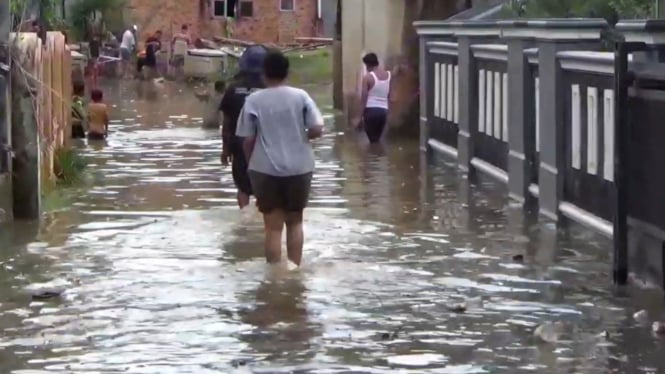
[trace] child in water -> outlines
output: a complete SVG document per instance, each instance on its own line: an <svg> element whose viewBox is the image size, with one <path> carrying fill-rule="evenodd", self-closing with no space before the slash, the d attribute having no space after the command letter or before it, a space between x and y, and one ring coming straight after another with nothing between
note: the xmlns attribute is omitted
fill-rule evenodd
<svg viewBox="0 0 665 374"><path fill-rule="evenodd" d="M81 82L74 82L73 85L72 110L72 138L77 139L85 138L86 134L87 118L86 118L84 98L85 94L85 85Z"/></svg>
<svg viewBox="0 0 665 374"><path fill-rule="evenodd" d="M92 89L91 96L92 101L88 106L88 119L89 123L88 138L90 140L104 140L108 133L109 116L107 107L105 103L103 103L103 92L99 89Z"/></svg>

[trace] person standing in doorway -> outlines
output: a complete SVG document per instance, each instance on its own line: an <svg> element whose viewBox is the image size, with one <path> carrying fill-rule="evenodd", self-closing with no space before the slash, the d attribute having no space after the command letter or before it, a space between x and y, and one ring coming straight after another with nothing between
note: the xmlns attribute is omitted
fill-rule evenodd
<svg viewBox="0 0 665 374"><path fill-rule="evenodd" d="M246 97L252 93L265 88L263 77L263 65L267 50L262 46L256 45L246 49L239 61L240 70L225 91L223 98L218 109L223 113L222 137L223 141L223 148L221 156L221 161L224 166L232 162L232 176L237 189L237 200L239 208L242 209L249 204L249 199L252 194L252 190L248 172L248 165L243 148L243 139L236 135L237 124L240 113L245 103Z"/></svg>
<svg viewBox="0 0 665 374"><path fill-rule="evenodd" d="M368 53L363 58L363 62L366 66L367 74L363 77L362 86L361 102L363 110L363 114L362 123L370 143L376 143L380 141L386 125L389 107L389 102L391 86L391 73L380 67L378 56L374 53Z"/></svg>
<svg viewBox="0 0 665 374"><path fill-rule="evenodd" d="M135 25L131 28L126 30L123 34L120 47L120 52L122 63L121 62L122 73L122 77L126 78L131 68L131 64L132 56L136 46L136 41L135 34L137 30L137 26Z"/></svg>
<svg viewBox="0 0 665 374"><path fill-rule="evenodd" d="M310 141L322 136L324 122L322 115L312 98L303 90L285 84L289 73L289 59L278 51L267 53L264 63L264 76L266 88L248 96L239 117L236 135L245 138L243 145L249 164L249 176L259 211L263 214L265 235L264 245L266 258L269 263L277 263L281 261L281 238L285 224L288 259L297 266L301 265L304 235L302 225L304 209L308 203L313 172L315 168L314 155Z"/></svg>

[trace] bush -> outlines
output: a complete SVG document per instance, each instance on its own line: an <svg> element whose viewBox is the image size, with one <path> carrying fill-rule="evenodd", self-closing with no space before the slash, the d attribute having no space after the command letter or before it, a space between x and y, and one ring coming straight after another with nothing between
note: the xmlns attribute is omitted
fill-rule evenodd
<svg viewBox="0 0 665 374"><path fill-rule="evenodd" d="M55 175L57 179L56 183L62 185L71 185L81 180L83 173L87 166L86 162L74 149L61 149L55 152L54 167Z"/></svg>

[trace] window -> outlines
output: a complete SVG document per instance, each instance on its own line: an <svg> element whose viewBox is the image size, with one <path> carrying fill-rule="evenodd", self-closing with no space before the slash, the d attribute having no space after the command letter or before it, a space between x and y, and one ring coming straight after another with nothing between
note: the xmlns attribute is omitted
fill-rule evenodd
<svg viewBox="0 0 665 374"><path fill-rule="evenodd" d="M239 16L242 17L253 17L253 1L242 0L240 1L239 12Z"/></svg>
<svg viewBox="0 0 665 374"><path fill-rule="evenodd" d="M212 0L213 10L213 17L235 17L236 10L237 0Z"/></svg>
<svg viewBox="0 0 665 374"><path fill-rule="evenodd" d="M294 4L295 0L280 0L280 10L283 11L293 11L295 7L294 8Z"/></svg>

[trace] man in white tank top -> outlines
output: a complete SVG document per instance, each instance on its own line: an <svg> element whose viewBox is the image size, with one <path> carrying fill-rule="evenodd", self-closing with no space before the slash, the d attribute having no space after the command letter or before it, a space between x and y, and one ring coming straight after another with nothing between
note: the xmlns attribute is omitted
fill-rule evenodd
<svg viewBox="0 0 665 374"><path fill-rule="evenodd" d="M191 44L191 38L188 29L188 27L185 23L181 28L180 32L174 35L171 44L171 58L170 65L174 72L178 72L184 66L184 62L188 49Z"/></svg>
<svg viewBox="0 0 665 374"><path fill-rule="evenodd" d="M380 141L386 124L389 107L389 103L391 80L391 73L380 67L377 55L373 53L368 53L363 58L363 62L366 66L367 72L363 79L361 101L362 99L363 116L362 123L370 143L376 143Z"/></svg>

